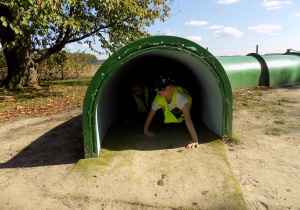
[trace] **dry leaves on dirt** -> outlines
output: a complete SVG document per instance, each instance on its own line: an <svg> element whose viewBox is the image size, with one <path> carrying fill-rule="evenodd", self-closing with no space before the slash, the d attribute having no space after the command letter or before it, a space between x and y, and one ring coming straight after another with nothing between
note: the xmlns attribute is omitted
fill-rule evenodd
<svg viewBox="0 0 300 210"><path fill-rule="evenodd" d="M83 106L83 102L87 87L88 87L88 81L83 83L78 81L74 83L70 82L66 84L61 83L35 87L16 89L10 90L0 89L0 122L4 122L20 116L36 116L56 114Z"/></svg>

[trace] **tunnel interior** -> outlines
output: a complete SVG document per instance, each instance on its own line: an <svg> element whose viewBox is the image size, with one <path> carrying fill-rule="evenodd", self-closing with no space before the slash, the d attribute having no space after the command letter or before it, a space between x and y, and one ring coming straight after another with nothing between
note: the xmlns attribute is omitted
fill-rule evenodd
<svg viewBox="0 0 300 210"><path fill-rule="evenodd" d="M106 133L110 127L118 118L121 110L122 104L121 98L130 92L130 80L140 79L151 88L155 79L163 71L170 71L175 75L179 86L183 87L189 91L193 99L191 114L193 121L200 121L206 125L211 131L222 137L223 133L223 115L224 97L221 92L220 85L215 74L210 65L199 57L188 54L177 50L162 49L149 51L133 56L129 60L119 61L121 64L110 71L104 84L97 102L96 115L96 126L97 152L99 152L101 145Z"/></svg>

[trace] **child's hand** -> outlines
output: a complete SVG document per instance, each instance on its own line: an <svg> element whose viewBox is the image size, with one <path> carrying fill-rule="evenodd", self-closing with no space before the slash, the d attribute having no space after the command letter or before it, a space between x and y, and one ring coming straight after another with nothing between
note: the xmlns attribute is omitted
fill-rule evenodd
<svg viewBox="0 0 300 210"><path fill-rule="evenodd" d="M189 149L198 148L198 141L197 140L193 140L187 143L187 148Z"/></svg>
<svg viewBox="0 0 300 210"><path fill-rule="evenodd" d="M144 131L144 135L148 137L156 137L156 135L152 132L154 131Z"/></svg>

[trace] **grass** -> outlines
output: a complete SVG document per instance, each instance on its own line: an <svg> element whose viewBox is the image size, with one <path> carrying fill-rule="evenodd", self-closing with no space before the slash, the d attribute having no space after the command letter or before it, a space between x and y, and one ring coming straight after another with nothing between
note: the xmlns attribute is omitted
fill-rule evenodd
<svg viewBox="0 0 300 210"><path fill-rule="evenodd" d="M286 121L287 123L287 121L281 118L278 119L273 122L276 124L284 124Z"/></svg>
<svg viewBox="0 0 300 210"><path fill-rule="evenodd" d="M238 110L242 107L247 107L251 109L254 109L255 106L259 106L263 97L263 93L264 94L262 90L254 89L239 89L233 91L233 102L234 100L233 110Z"/></svg>
<svg viewBox="0 0 300 210"><path fill-rule="evenodd" d="M298 101L290 99L290 98L285 97L280 99L279 98L278 102L283 103L298 103Z"/></svg>
<svg viewBox="0 0 300 210"><path fill-rule="evenodd" d="M82 106L85 94L91 79L89 78L83 78L85 79L66 80L43 82L38 84L37 86L8 89L0 88L0 122L7 121L15 117L20 116L38 116L61 113L61 112L71 110Z"/></svg>
<svg viewBox="0 0 300 210"><path fill-rule="evenodd" d="M230 199L228 199L228 203L224 203L220 206L216 206L212 209L247 209L247 207L241 187L233 171L225 150L224 145L221 139L207 143L207 147L212 147L214 152L216 152L218 155L227 166L229 170L225 173L224 174L224 184L223 186L226 192L230 192ZM212 161L208 161L207 160L206 165L210 170L218 171L219 172L223 170L223 169L216 164L216 162ZM241 142L240 140L232 135L228 136L237 141L237 142ZM192 209L194 208L189 207L186 209ZM196 208L194 209L199 209L200 208Z"/></svg>
<svg viewBox="0 0 300 210"><path fill-rule="evenodd" d="M247 89L241 89L233 90L233 110L238 110L244 107L254 111L256 107L262 107L261 111L264 112L269 112L276 116L277 116L283 113L284 111L283 109L274 107L275 105L283 106L288 103L290 104L293 103L299 103L298 101L292 98L288 97L284 97L279 99L276 104L267 100L264 100L265 91L269 90L267 89L258 89L258 86L257 88Z"/></svg>
<svg viewBox="0 0 300 210"><path fill-rule="evenodd" d="M266 132L267 135L280 136L283 132L284 134L284 131L278 128L275 127L267 131Z"/></svg>
<svg viewBox="0 0 300 210"><path fill-rule="evenodd" d="M66 80L61 80L45 82L41 83L41 85L55 85L72 86L78 86L82 85L84 86L89 85L89 84L91 80L91 78L84 78L80 79L76 79Z"/></svg>
<svg viewBox="0 0 300 210"><path fill-rule="evenodd" d="M79 160L75 166L72 170L72 172L78 172L82 174L87 178L93 177L93 175L98 174L103 175L106 171L106 166L108 166L112 163L113 159L117 156L121 157L117 164L115 168L126 166L132 164L132 157L134 153L132 149L133 148L133 144L135 140L133 132L135 132L135 129L131 129L127 127L118 127L118 132L109 132L107 133L103 143L102 143L100 152L98 158L84 159ZM122 138L120 138L119 133L123 133ZM112 126L111 130L117 129ZM110 140L113 139L113 141Z"/></svg>
<svg viewBox="0 0 300 210"><path fill-rule="evenodd" d="M101 149L101 151L98 158L85 159L81 159L77 162L75 166L72 170L72 172L79 172L85 176L87 178L89 178L96 173L101 173L105 172L103 166L108 166L109 164L113 159L116 156L117 152L109 151L110 150Z"/></svg>
<svg viewBox="0 0 300 210"><path fill-rule="evenodd" d="M277 116L283 113L285 111L283 109L279 108L269 107L265 107L267 108L263 108L262 111L263 112L267 112L271 113L276 116Z"/></svg>
<svg viewBox="0 0 300 210"><path fill-rule="evenodd" d="M226 143L241 144L242 142L240 139L233 134L229 134L231 135L227 135L223 136L222 140Z"/></svg>
<svg viewBox="0 0 300 210"><path fill-rule="evenodd" d="M98 158L84 159L79 160L76 164L74 168L71 170L78 172L80 172L86 175L86 177L90 177L91 174L95 172L104 172L101 167L110 165L111 161L115 158L113 157L119 156L123 157L123 158L122 162L117 165L119 166L123 166L127 165L131 163L129 160L131 159L131 151L116 151L110 150L103 148L101 148Z"/></svg>
<svg viewBox="0 0 300 210"><path fill-rule="evenodd" d="M22 148L16 151L19 153L26 150L28 148L26 147L24 148Z"/></svg>
<svg viewBox="0 0 300 210"><path fill-rule="evenodd" d="M274 109L271 111L273 115L279 115L283 113L285 111L282 109Z"/></svg>
<svg viewBox="0 0 300 210"><path fill-rule="evenodd" d="M243 108L247 108L251 110L255 110L259 112L270 113L273 117L273 123L277 126L281 126L287 123L287 121L281 117L285 111L284 111L283 107L287 104L297 103L299 102L290 97L284 97L280 98L274 102L268 99L264 100L265 96L264 90L248 89L242 90L237 90L233 92L234 111ZM267 135L280 136L286 132L279 128L273 127L266 132ZM226 136L222 139L227 143L239 143L239 139L234 136Z"/></svg>
<svg viewBox="0 0 300 210"><path fill-rule="evenodd" d="M276 136L280 136L281 134L281 130L277 128L274 128L272 129L270 134Z"/></svg>

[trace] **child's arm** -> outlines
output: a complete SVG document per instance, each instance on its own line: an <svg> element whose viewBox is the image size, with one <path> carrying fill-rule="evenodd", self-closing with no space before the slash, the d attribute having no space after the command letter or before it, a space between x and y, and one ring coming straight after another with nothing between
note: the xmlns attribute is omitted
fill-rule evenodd
<svg viewBox="0 0 300 210"><path fill-rule="evenodd" d="M156 135L152 132L154 131L149 131L149 128L154 116L155 116L156 112L156 110L150 109L150 111L145 122L144 129L144 135L150 137L156 137Z"/></svg>
<svg viewBox="0 0 300 210"><path fill-rule="evenodd" d="M188 104L185 104L182 109L182 110L184 117L186 126L193 140L187 143L187 148L191 148L191 149L195 147L196 149L198 146L198 139L197 134L195 130L194 125L191 119L190 112L189 107L188 109Z"/></svg>

